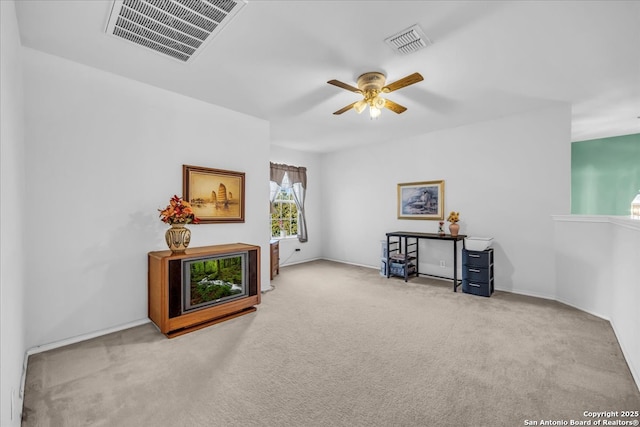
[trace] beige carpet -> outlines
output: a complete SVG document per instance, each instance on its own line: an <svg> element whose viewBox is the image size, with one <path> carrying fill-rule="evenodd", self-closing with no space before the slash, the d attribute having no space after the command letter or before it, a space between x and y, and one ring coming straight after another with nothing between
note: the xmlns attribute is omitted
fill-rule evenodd
<svg viewBox="0 0 640 427"><path fill-rule="evenodd" d="M455 426L525 426L527 420L585 420L584 411L640 410L640 396L608 322L556 302L498 292L488 298L452 292L450 282L422 278L409 280L383 278L375 270L322 261L282 268L257 312L169 340L149 324L29 357L22 426Z"/></svg>

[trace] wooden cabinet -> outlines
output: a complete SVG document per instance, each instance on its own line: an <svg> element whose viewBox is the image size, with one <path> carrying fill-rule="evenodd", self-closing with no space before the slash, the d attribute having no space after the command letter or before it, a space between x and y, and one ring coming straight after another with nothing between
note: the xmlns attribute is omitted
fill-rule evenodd
<svg viewBox="0 0 640 427"><path fill-rule="evenodd" d="M169 338L176 336L255 311L260 301L260 246L238 243L234 244L189 248L184 253L175 254L168 250L148 253L148 314L153 323ZM241 278L233 280L242 290L230 296L219 297L215 295L203 300L195 298L191 293L195 285L190 273L199 267L196 263L224 263L225 259L237 264L237 271L241 271ZM219 284L212 273L205 283ZM239 277L240 273L235 273L235 277Z"/></svg>
<svg viewBox="0 0 640 427"><path fill-rule="evenodd" d="M279 274L279 240L270 240L270 261L271 267L270 274L270 278L272 281L274 277Z"/></svg>

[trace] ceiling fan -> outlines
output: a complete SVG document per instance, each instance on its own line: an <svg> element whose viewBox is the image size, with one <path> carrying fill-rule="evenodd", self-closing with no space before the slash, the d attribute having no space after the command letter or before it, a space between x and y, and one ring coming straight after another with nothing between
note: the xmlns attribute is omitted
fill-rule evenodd
<svg viewBox="0 0 640 427"><path fill-rule="evenodd" d="M392 101L381 97L380 93L389 93L394 91L419 82L423 80L422 75L416 72L392 83L385 85L386 78L385 75L379 72L367 72L358 77L357 82L357 88L337 80L331 80L326 83L363 95L363 99L348 105L332 114L339 115L353 108L359 114L369 105L371 119L377 118L380 115L382 108L386 108L398 114L403 113L407 108Z"/></svg>

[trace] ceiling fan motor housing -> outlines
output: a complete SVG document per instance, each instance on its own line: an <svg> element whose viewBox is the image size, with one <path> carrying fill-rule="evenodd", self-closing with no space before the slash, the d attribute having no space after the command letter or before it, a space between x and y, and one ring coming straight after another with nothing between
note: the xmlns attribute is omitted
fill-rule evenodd
<svg viewBox="0 0 640 427"><path fill-rule="evenodd" d="M382 88L385 84L386 78L384 74L377 72L367 72L358 77L357 82L358 87L363 93L365 102L371 106L380 109L384 107L385 100L378 96Z"/></svg>
<svg viewBox="0 0 640 427"><path fill-rule="evenodd" d="M379 92L385 84L386 78L384 74L377 72L369 72L365 73L358 77L357 82L358 88L364 92L372 90L376 90Z"/></svg>

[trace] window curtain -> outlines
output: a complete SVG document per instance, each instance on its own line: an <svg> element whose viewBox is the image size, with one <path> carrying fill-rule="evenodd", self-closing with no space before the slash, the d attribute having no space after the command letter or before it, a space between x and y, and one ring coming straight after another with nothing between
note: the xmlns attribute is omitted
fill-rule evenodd
<svg viewBox="0 0 640 427"><path fill-rule="evenodd" d="M298 211L298 232L297 237L300 242L304 242L308 241L307 227L304 207L305 201L307 181L306 171L306 167L299 167L282 164L270 163L270 195L271 208L273 212L273 203L277 194L282 184L285 174L286 174L291 185L295 203Z"/></svg>

